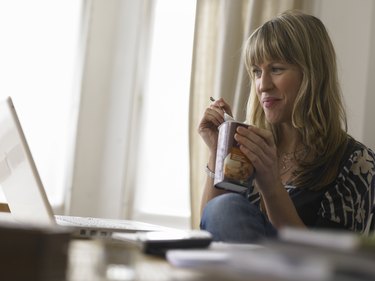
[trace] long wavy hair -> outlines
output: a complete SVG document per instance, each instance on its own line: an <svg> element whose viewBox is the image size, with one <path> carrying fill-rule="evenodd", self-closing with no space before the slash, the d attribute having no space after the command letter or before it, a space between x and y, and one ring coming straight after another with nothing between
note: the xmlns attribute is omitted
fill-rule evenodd
<svg viewBox="0 0 375 281"><path fill-rule="evenodd" d="M252 82L249 103L249 123L262 128L270 129L273 133L277 146L280 142L280 137L278 125L273 125L267 122L263 109L256 95L254 76L251 70L252 66L261 64L266 61L280 61L299 66L303 76L301 85L294 104L292 115L292 125L300 134L309 156L304 159L297 159L299 168L294 175L293 184L299 187L317 190L329 184L336 178L339 164L346 147L348 139L347 130L347 121L341 91L338 80L335 51L324 24L316 17L297 11L287 11L267 22L254 31L248 40L245 52L245 63Z"/></svg>

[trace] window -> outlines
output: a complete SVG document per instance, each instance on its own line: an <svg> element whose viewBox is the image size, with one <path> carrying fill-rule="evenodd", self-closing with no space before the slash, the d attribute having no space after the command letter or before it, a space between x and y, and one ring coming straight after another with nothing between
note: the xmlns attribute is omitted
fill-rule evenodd
<svg viewBox="0 0 375 281"><path fill-rule="evenodd" d="M74 79L77 54L81 14L81 1L15 0L14 1L0 1L0 75L1 79L0 88L0 98L3 99L8 96L12 97L32 153L52 206L61 205L63 201L66 182L67 167L71 153L69 146L75 122L73 109L76 108L74 96ZM5 201L0 189L0 201Z"/></svg>
<svg viewBox="0 0 375 281"><path fill-rule="evenodd" d="M150 60L150 67L146 93L142 98L143 102L141 124L140 156L139 156L135 190L136 194L135 207L135 218L160 223L160 220L154 220L149 217L168 217L170 222L173 217L181 219L179 224L183 227L188 227L190 215L189 182L188 137L188 116L190 76L192 57L194 26L195 18L195 1L187 0L180 1L170 0L160 0L156 2Z"/></svg>

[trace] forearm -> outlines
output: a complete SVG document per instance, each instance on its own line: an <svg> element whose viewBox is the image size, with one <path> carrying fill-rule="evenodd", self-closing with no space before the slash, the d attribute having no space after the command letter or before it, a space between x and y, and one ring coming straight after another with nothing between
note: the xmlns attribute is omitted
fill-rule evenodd
<svg viewBox="0 0 375 281"><path fill-rule="evenodd" d="M222 194L227 193L226 191L219 189L214 187L214 179L207 175L206 178L203 194L201 202L201 212L202 214L204 208L208 201L209 201L213 198ZM215 156L210 156L208 161L207 166L211 171L215 171L215 162L216 160Z"/></svg>
<svg viewBox="0 0 375 281"><path fill-rule="evenodd" d="M277 228L288 226L297 227L306 227L299 216L291 199L288 193L280 183L280 186L270 192L264 192L262 195L268 216L272 224Z"/></svg>

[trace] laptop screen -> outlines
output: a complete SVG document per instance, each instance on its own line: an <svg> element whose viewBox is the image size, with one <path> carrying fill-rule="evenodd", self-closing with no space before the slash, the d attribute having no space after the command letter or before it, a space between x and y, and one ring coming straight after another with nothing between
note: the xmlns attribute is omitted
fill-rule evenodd
<svg viewBox="0 0 375 281"><path fill-rule="evenodd" d="M51 207L49 203L43 187L33 159L12 101L9 96L7 99L0 102L0 184L12 214L15 219L24 223L48 225L54 225L55 221Z"/></svg>

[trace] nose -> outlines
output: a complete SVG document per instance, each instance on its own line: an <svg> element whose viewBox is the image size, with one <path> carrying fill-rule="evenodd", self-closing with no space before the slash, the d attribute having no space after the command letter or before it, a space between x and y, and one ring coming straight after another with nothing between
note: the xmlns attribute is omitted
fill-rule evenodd
<svg viewBox="0 0 375 281"><path fill-rule="evenodd" d="M257 82L258 82L258 90L261 92L265 92L273 88L273 83L271 75L265 71L263 71Z"/></svg>

